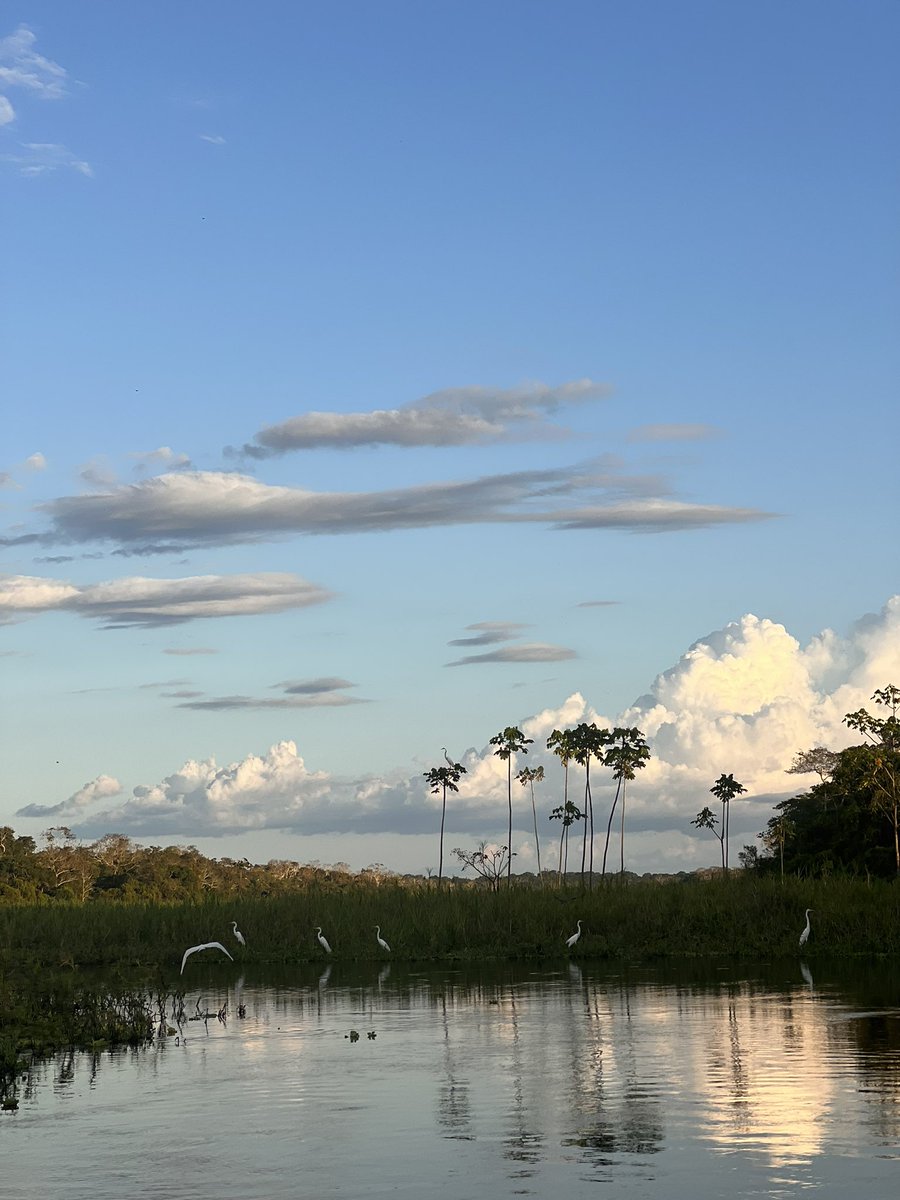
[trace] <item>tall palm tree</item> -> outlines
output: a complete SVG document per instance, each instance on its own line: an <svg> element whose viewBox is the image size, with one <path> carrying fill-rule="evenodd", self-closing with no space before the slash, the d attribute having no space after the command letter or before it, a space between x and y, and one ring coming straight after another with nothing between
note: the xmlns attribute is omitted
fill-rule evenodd
<svg viewBox="0 0 900 1200"><path fill-rule="evenodd" d="M490 739L490 744L495 747L494 754L502 760L507 762L508 774L508 834L509 860L507 864L507 885L511 888L512 828L512 794L511 790L512 770L512 755L516 753L527 754L526 746L532 743L533 739L525 738L521 730L517 727L508 727Z"/></svg>
<svg viewBox="0 0 900 1200"><path fill-rule="evenodd" d="M588 874L589 886L592 888L594 835L592 796L590 782L590 765L592 757L604 761L605 748L609 741L609 732L604 729L598 729L595 724L580 723L574 731L576 762L585 767L585 797L584 810L586 814L582 853L582 885L584 880L586 850L589 844Z"/></svg>
<svg viewBox="0 0 900 1200"><path fill-rule="evenodd" d="M567 856L568 828L572 821L564 818L570 817L568 795L568 774L569 764L574 757L576 746L573 729L560 730L556 728L548 738L546 745L560 760L564 770L564 801L560 809L554 811L563 821L563 828L561 832L560 857L560 866L558 874L558 883L561 884L562 876L562 846L564 837L566 844L566 862Z"/></svg>
<svg viewBox="0 0 900 1200"><path fill-rule="evenodd" d="M603 860L602 872L605 876L607 857L613 819L620 795L622 801L620 834L620 872L624 873L624 848L626 783L636 777L636 771L643 768L651 755L642 731L636 727L615 727L609 736L611 744L606 753L605 763L613 769L613 776L617 782L617 788L610 810Z"/></svg>
<svg viewBox="0 0 900 1200"><path fill-rule="evenodd" d="M423 774L432 794L442 793L442 806L440 830L438 884L442 882L443 847L447 791L458 792L458 785L462 774L467 773L466 768L459 763L453 763L448 757L446 766L432 768Z"/></svg>
<svg viewBox="0 0 900 1200"><path fill-rule="evenodd" d="M736 796L745 792L746 788L734 779L733 774L722 774L709 791L722 802L722 830L723 864L724 870L728 872L729 803Z"/></svg>
<svg viewBox="0 0 900 1200"><path fill-rule="evenodd" d="M542 888L544 883L541 864L539 835L538 831L534 793L534 782L544 780L544 766L538 766L534 768L525 768L518 772L516 777L522 786L529 785L532 803L538 874Z"/></svg>

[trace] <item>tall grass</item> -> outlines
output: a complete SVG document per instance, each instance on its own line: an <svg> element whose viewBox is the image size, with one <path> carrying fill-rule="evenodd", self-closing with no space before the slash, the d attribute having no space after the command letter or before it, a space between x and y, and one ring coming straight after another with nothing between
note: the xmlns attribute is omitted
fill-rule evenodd
<svg viewBox="0 0 900 1200"><path fill-rule="evenodd" d="M593 891L513 888L495 893L476 887L352 885L340 890L322 888L282 897L221 900L213 897L199 904L0 906L0 964L7 969L25 965L72 968L89 966L179 968L185 948L214 939L227 946L236 959L261 963L292 963L327 959L314 936L320 925L334 950L330 960L363 961L389 957L377 946L374 925L379 924L395 960L462 961L562 958L565 940L580 917L584 932L571 957L639 960L712 955L758 960L797 952L806 907L813 908L812 934L803 957L896 954L900 949L900 886L878 881L773 879L744 874L687 882L597 880ZM246 936L246 948L238 945L231 934L232 919Z"/></svg>

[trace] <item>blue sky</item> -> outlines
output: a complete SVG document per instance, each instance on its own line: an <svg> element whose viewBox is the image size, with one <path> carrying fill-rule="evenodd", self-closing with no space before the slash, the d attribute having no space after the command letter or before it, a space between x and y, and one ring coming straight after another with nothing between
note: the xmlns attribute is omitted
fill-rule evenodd
<svg viewBox="0 0 900 1200"><path fill-rule="evenodd" d="M420 781L446 744L470 772L452 815L452 845L502 836L506 784L487 742L503 726L523 723L535 738L528 764L547 763L542 809L559 803L560 767L539 752L554 726L583 719L641 725L655 757L635 787L628 859L637 870L703 865L713 852L688 826L719 772L736 772L748 786L738 845L763 826L797 749L847 743L840 718L900 675L895 478L898 285L897 6L885 3L269 3L252 7L219 1L145 6L24 3L7 10L0 33L0 197L5 231L2 309L4 428L0 505L4 790L0 819L29 834L65 822L86 839L119 830L146 842L192 842L210 853L425 868L436 863L435 810ZM522 792L513 847L526 868L534 850Z"/></svg>

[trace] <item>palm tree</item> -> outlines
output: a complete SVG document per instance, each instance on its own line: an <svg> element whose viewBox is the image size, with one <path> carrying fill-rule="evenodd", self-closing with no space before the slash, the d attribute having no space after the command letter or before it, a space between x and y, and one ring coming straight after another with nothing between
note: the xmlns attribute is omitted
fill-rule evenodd
<svg viewBox="0 0 900 1200"><path fill-rule="evenodd" d="M458 784L462 774L467 773L466 768L459 763L454 763L447 759L447 766L432 768L423 774L432 794L442 793L442 807L440 831L438 884L442 882L443 847L447 790L458 792Z"/></svg>
<svg viewBox="0 0 900 1200"><path fill-rule="evenodd" d="M734 779L733 774L726 775L722 773L710 790L722 803L722 825L723 869L728 872L728 858L729 802L736 796L746 791L745 787Z"/></svg>
<svg viewBox="0 0 900 1200"><path fill-rule="evenodd" d="M518 727L506 727L503 731L491 738L489 744L495 746L494 754L502 760L507 762L508 774L508 836L509 858L507 864L507 885L511 887L512 802L511 783L512 754L520 752L527 755L526 746L534 740L526 738Z"/></svg>
<svg viewBox="0 0 900 1200"><path fill-rule="evenodd" d="M590 783L590 762L593 757L603 762L605 749L610 736L607 730L598 728L594 724L580 723L574 731L575 747L574 759L585 768L585 800L584 809L586 815L582 854L582 886L584 881L585 863L585 852L589 843L590 848L588 868L589 887L592 887L594 834L592 798Z"/></svg>
<svg viewBox="0 0 900 1200"><path fill-rule="evenodd" d="M534 768L525 768L518 772L517 779L523 787L527 784L530 788L534 826L538 874L543 888L543 879L540 854L540 847L534 795L534 782L544 780L544 766L538 766Z"/></svg>
<svg viewBox="0 0 900 1200"><path fill-rule="evenodd" d="M610 811L603 859L602 874L606 873L606 864L613 818L620 795L622 800L620 834L620 873L624 873L624 852L626 783L636 777L636 771L643 768L650 756L650 751L642 732L638 727L616 727L608 736L611 743L605 757L605 764L613 768L613 776L617 782L617 787Z"/></svg>
<svg viewBox="0 0 900 1200"><path fill-rule="evenodd" d="M547 748L553 752L559 758L564 769L564 799L562 808L554 810L554 818L561 818L569 816L568 786L568 770L570 762L574 757L576 747L573 729L562 730L556 729L551 734L547 740ZM566 843L566 861L567 853L568 829L573 820L563 820L563 828L561 832L560 857L560 866L557 883L561 884L562 874L562 845L564 835Z"/></svg>

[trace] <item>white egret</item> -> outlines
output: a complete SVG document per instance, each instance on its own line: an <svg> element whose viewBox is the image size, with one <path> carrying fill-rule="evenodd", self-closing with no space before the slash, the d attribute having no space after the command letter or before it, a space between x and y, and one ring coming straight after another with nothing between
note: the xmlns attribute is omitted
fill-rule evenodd
<svg viewBox="0 0 900 1200"><path fill-rule="evenodd" d="M799 938L799 946L803 947L806 943L810 934L810 913L815 910L809 909L805 909L806 924Z"/></svg>
<svg viewBox="0 0 900 1200"><path fill-rule="evenodd" d="M382 949L389 952L391 948L389 944L380 936L380 924L375 926L377 944L382 948Z"/></svg>
<svg viewBox="0 0 900 1200"><path fill-rule="evenodd" d="M236 921L232 921L233 930L234 936L241 945L245 947L246 942L243 934L238 930Z"/></svg>
<svg viewBox="0 0 900 1200"><path fill-rule="evenodd" d="M580 919L576 921L577 927L577 931L566 940L566 948L572 948L577 943L581 935L581 921Z"/></svg>
<svg viewBox="0 0 900 1200"><path fill-rule="evenodd" d="M443 754L446 762L452 769L456 765L451 759L448 755L446 747L442 747Z"/></svg>
<svg viewBox="0 0 900 1200"><path fill-rule="evenodd" d="M212 941L194 946L187 949L184 953L181 966L181 975L183 973L186 962L189 956L196 952L209 948L215 948L225 953L227 957L233 961L232 955L228 951L219 941Z"/></svg>
<svg viewBox="0 0 900 1200"><path fill-rule="evenodd" d="M330 954L332 951L330 944L323 935L321 926L316 928L317 939L319 943L325 951L325 952Z"/></svg>

